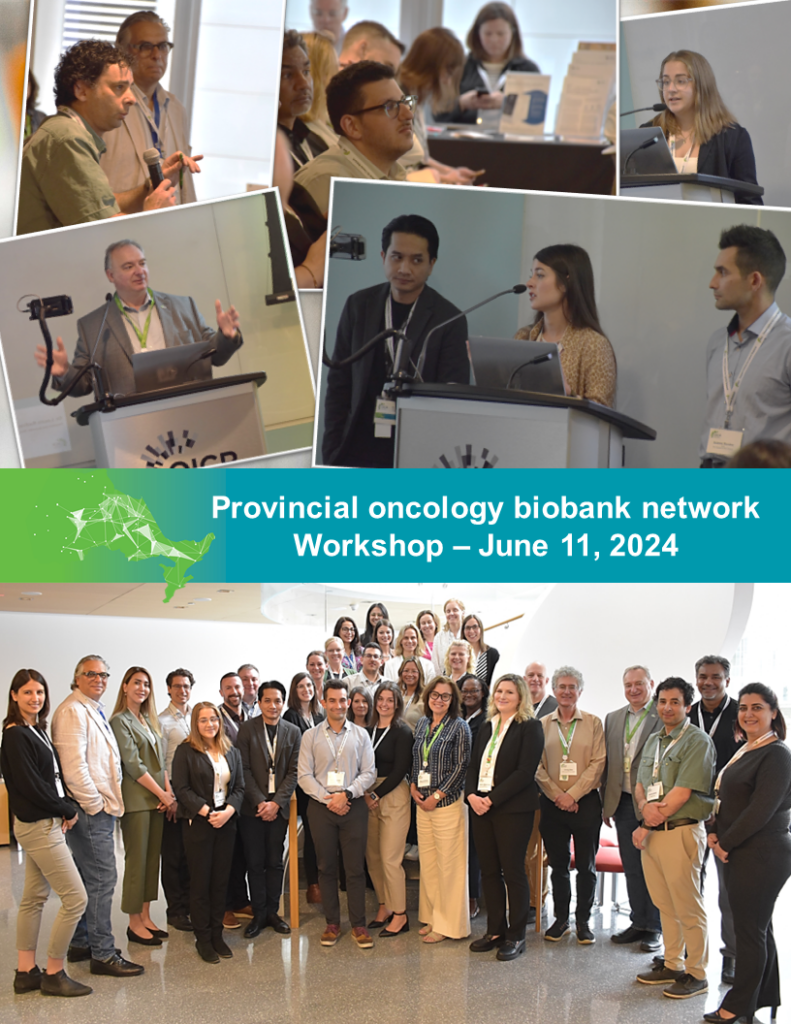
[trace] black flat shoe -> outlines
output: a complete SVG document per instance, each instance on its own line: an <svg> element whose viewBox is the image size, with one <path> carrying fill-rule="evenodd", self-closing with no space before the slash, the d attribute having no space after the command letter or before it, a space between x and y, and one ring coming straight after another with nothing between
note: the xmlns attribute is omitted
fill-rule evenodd
<svg viewBox="0 0 791 1024"><path fill-rule="evenodd" d="M256 917L249 924L245 929L243 934L245 938L250 939L257 937L266 926L260 918Z"/></svg>
<svg viewBox="0 0 791 1024"><path fill-rule="evenodd" d="M148 938L142 937L133 932L131 928L127 928L127 936L128 942L136 943L146 946L157 947L162 945L162 940L154 935Z"/></svg>
<svg viewBox="0 0 791 1024"><path fill-rule="evenodd" d="M500 961L509 961L515 959L525 951L525 940L514 941L510 940L506 940L500 945L495 958Z"/></svg>
<svg viewBox="0 0 791 1024"><path fill-rule="evenodd" d="M64 969L52 975L43 974L41 980L41 989L42 995L62 997L78 997L87 995L92 993L92 988L76 981L67 976Z"/></svg>
<svg viewBox="0 0 791 1024"><path fill-rule="evenodd" d="M371 920L368 924L368 930L375 930L378 928L387 927L391 922L393 918L394 914L392 912L387 918L380 920L375 919Z"/></svg>
<svg viewBox="0 0 791 1024"><path fill-rule="evenodd" d="M398 936L410 931L408 916L403 926L397 931L391 931L387 928L383 928L379 933L379 937L389 938ZM396 915L391 915L391 920Z"/></svg>
<svg viewBox="0 0 791 1024"><path fill-rule="evenodd" d="M41 987L41 980L43 976L39 968L36 964L30 971L24 972L16 970L13 986L15 994L21 994L33 991L38 991Z"/></svg>
<svg viewBox="0 0 791 1024"><path fill-rule="evenodd" d="M495 938L488 934L488 933L470 943L469 948L472 952L488 952L503 945L506 941L504 937L500 936Z"/></svg>
<svg viewBox="0 0 791 1024"><path fill-rule="evenodd" d="M188 915L178 915L168 919L168 925L176 930L189 932L193 931L192 925Z"/></svg>
<svg viewBox="0 0 791 1024"><path fill-rule="evenodd" d="M211 943L212 947L219 956L220 957L225 959L233 957L233 952L220 936L219 938L212 938Z"/></svg>
<svg viewBox="0 0 791 1024"><path fill-rule="evenodd" d="M144 966L136 964L123 958L117 951L109 960L104 961L91 958L90 965L90 973L96 975L104 975L116 977L125 977L142 975L145 969Z"/></svg>
<svg viewBox="0 0 791 1024"><path fill-rule="evenodd" d="M169 938L169 934L168 931L156 928L147 928L152 934L153 936L163 940Z"/></svg>
<svg viewBox="0 0 791 1024"><path fill-rule="evenodd" d="M717 1010L703 1015L703 1019L711 1024L743 1024L752 1024L753 1020L753 1015L737 1017L725 1017L720 1015L719 1007Z"/></svg>

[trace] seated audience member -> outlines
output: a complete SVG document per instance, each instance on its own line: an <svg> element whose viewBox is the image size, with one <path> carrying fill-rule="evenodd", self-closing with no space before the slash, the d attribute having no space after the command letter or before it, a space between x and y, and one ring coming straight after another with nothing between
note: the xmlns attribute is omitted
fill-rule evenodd
<svg viewBox="0 0 791 1024"><path fill-rule="evenodd" d="M192 174L201 172L198 163L203 156L191 157L189 122L185 108L173 94L163 89L160 83L167 69L169 55L173 45L168 39L169 28L153 10L135 12L125 19L118 31L115 45L127 57L134 79L131 92L136 101L117 131L108 132L105 141L107 149L101 159L102 166L123 213L139 212L151 190L150 170L143 157L145 151L156 147L163 163L179 171L173 177L176 203L189 203L197 200Z"/></svg>
<svg viewBox="0 0 791 1024"><path fill-rule="evenodd" d="M660 126L666 137L679 172L708 174L757 184L755 159L749 132L739 125L720 95L712 68L707 59L697 52L683 49L670 53L662 62L657 83L661 100L668 108L641 127ZM763 205L762 197L735 192L736 203Z"/></svg>
<svg viewBox="0 0 791 1024"><path fill-rule="evenodd" d="M450 112L437 114L437 120L453 122L478 123L487 128L498 129L504 95L503 90L507 73L511 71L539 73L539 65L524 56L520 30L515 14L508 4L498 2L485 4L478 13L467 37L468 54L462 73L458 101Z"/></svg>
<svg viewBox="0 0 791 1024"><path fill-rule="evenodd" d="M426 165L436 171L440 182L446 184L472 185L478 175L467 167L450 167L429 156L429 148L424 107L429 110L433 119L452 108L456 100L464 57L463 47L454 34L446 28L434 27L419 34L412 44L399 69L399 79L406 93L416 96L417 102L413 124L416 147L400 161L407 167L411 167L413 154L423 152Z"/></svg>
<svg viewBox="0 0 791 1024"><path fill-rule="evenodd" d="M500 658L499 652L484 641L484 627L481 618L473 613L465 617L462 626L462 635L471 646L476 660L475 674L484 684L488 688L491 683L494 674L494 670Z"/></svg>
<svg viewBox="0 0 791 1024"><path fill-rule="evenodd" d="M313 101L311 107L303 114L299 115L299 120L306 124L310 130L321 138L329 145L337 142L337 136L332 127L326 103L326 87L339 70L338 54L328 36L321 32L301 33L309 56L313 87Z"/></svg>
<svg viewBox="0 0 791 1024"><path fill-rule="evenodd" d="M370 20L363 20L356 23L346 32L338 61L342 69L365 60L384 64L397 73L406 48L383 24Z"/></svg>
<svg viewBox="0 0 791 1024"><path fill-rule="evenodd" d="M410 824L411 804L408 777L411 769L413 740L412 731L403 721L403 697L398 686L387 681L378 687L374 699L374 707L368 730L371 737L376 765L376 783L365 795L369 816L366 861L379 904L376 916L369 924L369 928L381 927L380 937L391 937L410 930L406 910L406 879L402 863L406 839Z"/></svg>
<svg viewBox="0 0 791 1024"><path fill-rule="evenodd" d="M339 322L332 359L345 359L378 333L391 326L402 331L410 341L409 364L420 368L423 381L468 383L467 324L463 316L442 327L447 320L460 314L458 309L426 284L438 257L439 237L435 225L423 216L408 214L397 217L384 227L382 238L382 257L386 282L352 294L347 300ZM390 368L388 350L382 343L369 356L350 365L330 368L325 395L325 422L322 451L325 464L385 468L393 466L395 444L391 429L389 436L379 436L382 431L374 428L374 413ZM434 326L438 327L425 348L418 344Z"/></svg>
<svg viewBox="0 0 791 1024"><path fill-rule="evenodd" d="M313 103L314 94L310 60L305 42L301 35L292 29L284 34L282 57L278 114L278 127L288 136L295 167L301 167L328 148L326 141L312 131L299 116L310 110Z"/></svg>
<svg viewBox="0 0 791 1024"><path fill-rule="evenodd" d="M285 134L278 128L276 135L273 168L273 185L279 189L297 286L301 289L317 289L323 287L327 236L327 220L308 193L294 183L294 167L289 145Z"/></svg>
<svg viewBox="0 0 791 1024"><path fill-rule="evenodd" d="M253 918L245 930L245 938L255 938L265 927L272 927L277 934L290 934L290 927L278 914L283 881L283 851L289 816L290 802L297 780L297 766L301 734L297 726L281 719L286 694L285 687L277 681L264 681L258 689L260 715L244 723L239 732L239 746L245 782L244 797L239 825L243 840L248 871Z"/></svg>
<svg viewBox="0 0 791 1024"><path fill-rule="evenodd" d="M560 345L560 362L567 394L614 408L617 379L616 359L611 345L600 325L596 306L592 265L587 252L579 246L568 244L556 244L544 248L535 255L527 287L531 306L536 314L533 324L520 329L514 337L519 339L549 342Z"/></svg>
<svg viewBox="0 0 791 1024"><path fill-rule="evenodd" d="M120 127L137 101L131 91L133 79L125 56L108 42L87 40L75 44L62 54L55 72L55 96L58 113L45 121L23 148L19 195L17 234L24 234L118 216L122 213L107 176L100 166L100 158L106 150L104 136ZM143 201L143 209L150 210L175 205L174 178L178 178L181 160L163 165L164 181Z"/></svg>
<svg viewBox="0 0 791 1024"><path fill-rule="evenodd" d="M601 803L598 789L605 768L606 751L603 727L598 717L580 710L577 705L584 686L582 674L575 668L565 665L554 672L551 685L559 707L541 720L546 746L535 778L542 792L540 803L541 818L540 829L552 871L552 886L555 920L543 936L550 941L559 941L569 932L570 886L570 843L574 842L576 873L576 934L578 944L593 944L596 940L589 924L596 888L595 862L602 822Z"/></svg>
<svg viewBox="0 0 791 1024"><path fill-rule="evenodd" d="M315 30L315 34L325 34L333 40L335 48L339 53L343 44L345 33L343 25L349 14L349 7L345 0L311 0L310 7L311 20Z"/></svg>
<svg viewBox="0 0 791 1024"><path fill-rule="evenodd" d="M367 728L370 723L373 706L372 692L362 685L352 686L349 693L347 717L350 722L362 728Z"/></svg>
<svg viewBox="0 0 791 1024"><path fill-rule="evenodd" d="M329 208L331 179L337 177L383 180L405 180L406 174L398 159L411 149L413 142L412 124L415 102L413 97L404 96L395 79L395 73L387 66L364 60L339 72L327 86L327 105L332 125L340 141L299 169L295 180L308 191L325 216Z"/></svg>
<svg viewBox="0 0 791 1024"><path fill-rule="evenodd" d="M240 754L225 733L222 716L216 706L208 702L199 702L193 707L190 735L177 749L173 763L173 785L177 797L190 873L190 916L196 938L196 948L203 961L217 964L220 958L230 958L234 954L223 939L223 924L226 905L226 893L232 868L238 820L244 793L244 778Z"/></svg>

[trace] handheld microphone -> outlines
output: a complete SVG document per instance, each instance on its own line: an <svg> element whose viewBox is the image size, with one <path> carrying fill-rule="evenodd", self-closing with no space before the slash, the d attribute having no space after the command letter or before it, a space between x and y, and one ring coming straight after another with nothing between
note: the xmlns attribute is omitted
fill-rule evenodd
<svg viewBox="0 0 791 1024"><path fill-rule="evenodd" d="M143 158L149 170L150 179L152 184L152 190L155 190L165 179L162 171L160 154L156 147L151 147L143 152Z"/></svg>
<svg viewBox="0 0 791 1024"><path fill-rule="evenodd" d="M528 287L524 284L519 284L489 297L467 309L462 311L431 329L425 337L416 365L416 377L422 381L422 372L426 356L428 343L433 333L443 328L449 324L459 319L502 296L510 294L523 294ZM394 370L398 371L397 365Z"/></svg>
<svg viewBox="0 0 791 1024"><path fill-rule="evenodd" d="M661 112L668 109L666 103L660 102L652 105L641 108L635 108L635 109L620 113L619 117L621 117L640 112L648 111Z"/></svg>

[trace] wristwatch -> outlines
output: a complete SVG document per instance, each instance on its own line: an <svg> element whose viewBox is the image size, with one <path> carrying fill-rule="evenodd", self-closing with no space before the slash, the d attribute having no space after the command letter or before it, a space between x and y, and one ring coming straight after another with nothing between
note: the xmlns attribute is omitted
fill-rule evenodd
<svg viewBox="0 0 791 1024"><path fill-rule="evenodd" d="M349 804L351 804L354 798L352 792L349 790L343 790L344 794L346 797Z"/></svg>

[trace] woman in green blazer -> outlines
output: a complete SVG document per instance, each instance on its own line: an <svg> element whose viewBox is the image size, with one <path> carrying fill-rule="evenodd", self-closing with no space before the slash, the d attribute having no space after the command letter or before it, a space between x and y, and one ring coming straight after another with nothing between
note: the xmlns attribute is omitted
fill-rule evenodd
<svg viewBox="0 0 791 1024"><path fill-rule="evenodd" d="M150 903L158 898L160 856L163 826L162 812L175 811L176 803L165 768L165 748L152 696L151 676L143 667L133 666L125 673L110 723L117 741L123 765L122 792L125 812L120 822L126 851L121 910L129 915L128 941L158 947L169 934L155 925L150 916Z"/></svg>

